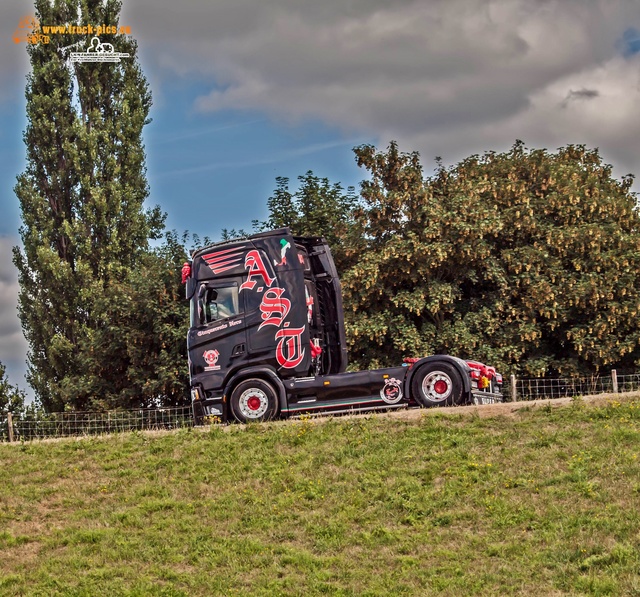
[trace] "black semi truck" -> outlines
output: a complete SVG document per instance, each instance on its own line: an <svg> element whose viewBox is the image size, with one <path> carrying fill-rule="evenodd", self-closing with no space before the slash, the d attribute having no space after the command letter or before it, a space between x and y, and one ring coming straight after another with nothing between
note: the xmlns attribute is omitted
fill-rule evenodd
<svg viewBox="0 0 640 597"><path fill-rule="evenodd" d="M288 227L232 241L217 243L195 251L190 262L183 267L183 279L190 304L190 329L187 335L192 403L195 420L199 423L211 417L242 422L259 421L305 413L354 411L488 403L502 401L502 376L492 367L446 355L408 358L396 367L347 373L347 354L340 283L328 243L321 237L294 237Z"/></svg>

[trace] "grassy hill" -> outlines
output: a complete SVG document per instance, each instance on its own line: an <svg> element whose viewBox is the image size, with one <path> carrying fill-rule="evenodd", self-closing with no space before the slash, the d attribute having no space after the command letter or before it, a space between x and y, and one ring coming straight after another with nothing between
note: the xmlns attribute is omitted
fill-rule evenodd
<svg viewBox="0 0 640 597"><path fill-rule="evenodd" d="M577 595L640 595L640 396L635 393L596 406L578 398L559 408L548 404L461 409L452 412L423 411L375 416L314 420L150 434L133 433L110 437L0 445L0 595Z"/></svg>

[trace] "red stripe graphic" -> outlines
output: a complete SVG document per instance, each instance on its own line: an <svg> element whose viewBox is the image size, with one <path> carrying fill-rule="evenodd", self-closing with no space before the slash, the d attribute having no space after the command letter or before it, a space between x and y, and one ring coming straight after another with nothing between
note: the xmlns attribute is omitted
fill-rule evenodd
<svg viewBox="0 0 640 597"><path fill-rule="evenodd" d="M233 269L241 265L243 261L244 253L242 248L229 249L209 254L203 256L203 259L214 273L217 274Z"/></svg>

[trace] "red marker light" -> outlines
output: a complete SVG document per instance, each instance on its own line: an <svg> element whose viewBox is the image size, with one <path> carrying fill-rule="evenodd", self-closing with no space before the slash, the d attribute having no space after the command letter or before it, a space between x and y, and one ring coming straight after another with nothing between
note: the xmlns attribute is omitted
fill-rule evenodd
<svg viewBox="0 0 640 597"><path fill-rule="evenodd" d="M191 275L191 266L189 262L185 262L182 267L182 284L185 284L187 280Z"/></svg>

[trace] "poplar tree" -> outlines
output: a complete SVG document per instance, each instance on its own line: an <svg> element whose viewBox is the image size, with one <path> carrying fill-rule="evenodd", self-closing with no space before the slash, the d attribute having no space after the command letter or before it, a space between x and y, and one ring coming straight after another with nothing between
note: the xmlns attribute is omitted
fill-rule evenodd
<svg viewBox="0 0 640 597"><path fill-rule="evenodd" d="M14 249L14 262L20 273L19 315L30 348L28 378L44 408L49 411L66 408L88 408L103 397L95 393L109 393L117 376L127 375L122 364L110 370L109 365L121 358L110 346L93 347L92 339L103 330L106 318L104 298L126 285L148 251L148 239L160 237L164 217L158 209L146 210L143 205L148 194L142 133L151 105L151 94L137 60L137 44L131 37L118 34L101 36L100 41L111 43L115 52L129 53L118 62L71 62L69 53L87 50L92 36L50 35L50 41L27 46L32 69L26 87L27 126L24 135L27 164L14 189L20 203L23 224L20 230L23 247ZM115 0L35 0L38 22L47 25L104 25L118 28L121 3ZM103 367L99 385L82 382L95 377L98 365Z"/></svg>

